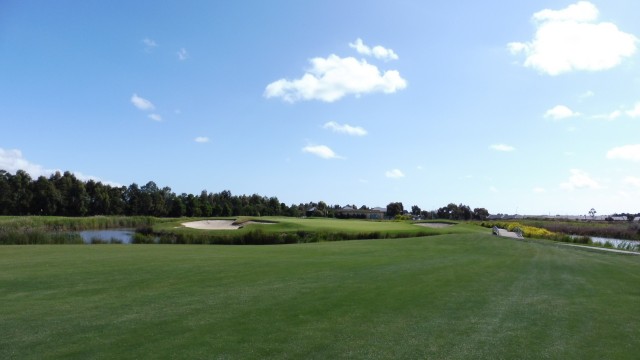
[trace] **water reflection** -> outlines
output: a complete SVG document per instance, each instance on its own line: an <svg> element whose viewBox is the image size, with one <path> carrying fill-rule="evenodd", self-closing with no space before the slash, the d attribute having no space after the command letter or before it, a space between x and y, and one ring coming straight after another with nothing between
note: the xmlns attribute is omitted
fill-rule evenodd
<svg viewBox="0 0 640 360"><path fill-rule="evenodd" d="M134 229L110 229L108 230L90 230L80 231L79 234L82 238L85 244L131 244L135 231Z"/></svg>

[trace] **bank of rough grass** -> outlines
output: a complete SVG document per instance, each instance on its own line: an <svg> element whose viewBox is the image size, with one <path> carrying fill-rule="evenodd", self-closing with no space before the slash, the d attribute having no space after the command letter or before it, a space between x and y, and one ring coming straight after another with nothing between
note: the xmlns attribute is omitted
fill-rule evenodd
<svg viewBox="0 0 640 360"><path fill-rule="evenodd" d="M596 253L532 242L522 242L493 237L485 232L406 239L338 242L263 247L185 246L0 246L0 359L76 358L121 359L202 358L317 358L393 359L400 358L503 358L536 359L635 358L640 348L640 261L635 257Z"/></svg>
<svg viewBox="0 0 640 360"><path fill-rule="evenodd" d="M116 228L127 228L148 227L157 222L166 221L166 219L160 219L149 217L107 216L79 217L37 216L0 216L0 245L23 245L46 244L83 244L82 238L77 234L71 233L76 231Z"/></svg>

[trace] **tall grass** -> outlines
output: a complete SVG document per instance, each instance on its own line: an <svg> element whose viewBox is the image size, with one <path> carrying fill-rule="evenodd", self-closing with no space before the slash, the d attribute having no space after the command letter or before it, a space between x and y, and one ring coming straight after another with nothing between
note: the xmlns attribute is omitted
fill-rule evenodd
<svg viewBox="0 0 640 360"><path fill-rule="evenodd" d="M594 221L565 221L521 220L522 223L528 225L546 229L552 232L583 236L590 236L630 240L640 240L640 223L621 222L619 221L614 222Z"/></svg>
<svg viewBox="0 0 640 360"><path fill-rule="evenodd" d="M151 217L126 217L122 216L106 217L101 216L97 217L74 218L68 217L49 217L25 216L23 217L0 217L0 245L22 245L45 244L83 244L83 240L79 234L74 234L73 232L88 230L96 230L114 228L135 228L144 226L148 227L154 224L156 220Z"/></svg>

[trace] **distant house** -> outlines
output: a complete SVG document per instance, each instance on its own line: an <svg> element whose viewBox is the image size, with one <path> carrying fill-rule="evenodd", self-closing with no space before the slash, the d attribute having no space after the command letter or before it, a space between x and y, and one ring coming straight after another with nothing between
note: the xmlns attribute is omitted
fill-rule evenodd
<svg viewBox="0 0 640 360"><path fill-rule="evenodd" d="M335 210L335 218L352 219L362 219L379 220L383 220L387 209L380 208L366 209L368 210L360 209L354 209L350 206L345 206L345 207Z"/></svg>

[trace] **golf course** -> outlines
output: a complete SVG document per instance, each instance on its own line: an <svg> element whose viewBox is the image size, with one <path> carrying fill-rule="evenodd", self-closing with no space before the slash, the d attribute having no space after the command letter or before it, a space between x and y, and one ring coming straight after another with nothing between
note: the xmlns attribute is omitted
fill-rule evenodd
<svg viewBox="0 0 640 360"><path fill-rule="evenodd" d="M640 257L567 246L550 241L533 239L520 240L491 235L491 230L467 222L445 227L418 226L410 222L274 218L271 225L251 223L238 230L208 230L180 227L185 219L153 225L155 230L191 233L251 232L260 227L262 232L326 232L331 234L378 233L380 238L273 245L169 245L165 244L79 245L2 245L0 249L0 359L336 359L636 359L640 351Z"/></svg>

